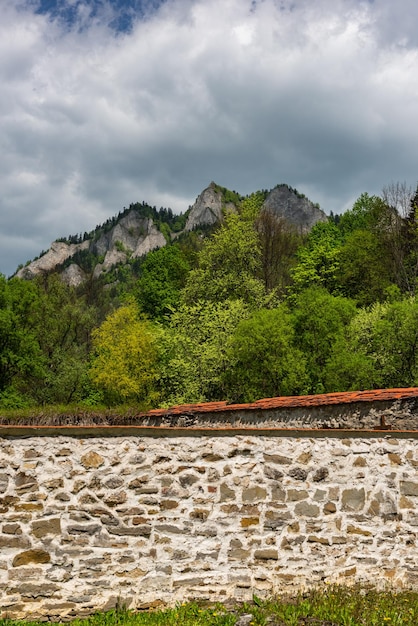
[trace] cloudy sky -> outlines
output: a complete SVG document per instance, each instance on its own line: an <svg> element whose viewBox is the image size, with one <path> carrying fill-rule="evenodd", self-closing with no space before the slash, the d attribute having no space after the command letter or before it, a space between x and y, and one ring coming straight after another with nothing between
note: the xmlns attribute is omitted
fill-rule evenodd
<svg viewBox="0 0 418 626"><path fill-rule="evenodd" d="M58 237L90 230L132 202L142 201L184 212L211 180L243 194L285 182L303 192L326 211L343 212L363 191L380 194L384 185L400 180L415 188L418 176L418 5L414 0L185 0L0 0L0 272L8 276Z"/></svg>

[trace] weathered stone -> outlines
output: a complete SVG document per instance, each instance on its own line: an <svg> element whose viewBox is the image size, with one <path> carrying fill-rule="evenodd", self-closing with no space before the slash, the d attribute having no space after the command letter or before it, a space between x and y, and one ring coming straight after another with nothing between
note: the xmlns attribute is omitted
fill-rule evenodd
<svg viewBox="0 0 418 626"><path fill-rule="evenodd" d="M227 486L224 482L220 486L220 501L223 502L228 500L235 499L235 491ZM207 489L210 489L210 485L209 488Z"/></svg>
<svg viewBox="0 0 418 626"><path fill-rule="evenodd" d="M276 530L281 528L286 525L291 518L291 514L289 512L285 512L279 515L276 511L267 511L265 516L264 529L267 530Z"/></svg>
<svg viewBox="0 0 418 626"><path fill-rule="evenodd" d="M305 481L308 475L308 471L302 468L298 467L294 467L289 470L288 475L296 480L301 481Z"/></svg>
<svg viewBox="0 0 418 626"><path fill-rule="evenodd" d="M402 495L400 498L399 503L399 507L402 509L413 509L415 508L415 504L410 500L404 496Z"/></svg>
<svg viewBox="0 0 418 626"><path fill-rule="evenodd" d="M76 480L73 485L72 492L72 493L76 494L86 487L86 482L81 480Z"/></svg>
<svg viewBox="0 0 418 626"><path fill-rule="evenodd" d="M6 534L16 535L20 535L22 534L22 530L20 524L14 523L10 523L8 524L3 524L2 528L2 532Z"/></svg>
<svg viewBox="0 0 418 626"><path fill-rule="evenodd" d="M55 495L55 499L62 502L69 502L71 499L70 495L68 493L64 492L60 492Z"/></svg>
<svg viewBox="0 0 418 626"><path fill-rule="evenodd" d="M63 478L54 478L56 479L51 479L42 483L42 486L49 490L54 490L65 487L64 486L64 482Z"/></svg>
<svg viewBox="0 0 418 626"><path fill-rule="evenodd" d="M282 502L284 502L286 498L286 493L284 489L278 486L274 486L271 491L271 496L273 501Z"/></svg>
<svg viewBox="0 0 418 626"><path fill-rule="evenodd" d="M147 483L149 480L149 476L150 475L146 474L135 478L135 479L129 482L128 487L129 489L133 489L142 488L146 482Z"/></svg>
<svg viewBox="0 0 418 626"><path fill-rule="evenodd" d="M133 465L141 465L146 462L146 457L142 454L135 454L129 458L129 463Z"/></svg>
<svg viewBox="0 0 418 626"><path fill-rule="evenodd" d="M366 536L368 537L372 535L372 532L368 530L357 527L350 524L347 527L347 533L352 534Z"/></svg>
<svg viewBox="0 0 418 626"><path fill-rule="evenodd" d="M342 492L342 509L346 511L360 511L364 508L365 502L365 492L364 488L358 489L354 488L352 489L347 489Z"/></svg>
<svg viewBox="0 0 418 626"><path fill-rule="evenodd" d="M273 467L269 466L265 466L264 469L264 473L267 478L274 480L278 480L282 478L283 478L283 472Z"/></svg>
<svg viewBox="0 0 418 626"><path fill-rule="evenodd" d="M317 469L314 473L312 477L313 482L319 482L323 481L327 478L329 474L329 471L327 467L322 467Z"/></svg>
<svg viewBox="0 0 418 626"><path fill-rule="evenodd" d="M98 502L98 498L93 494L89 492L83 494L79 497L79 501L80 505L85 505L94 504Z"/></svg>
<svg viewBox="0 0 418 626"><path fill-rule="evenodd" d="M138 495L147 495L158 494L159 492L159 487L154 485L149 485L145 486L139 487L135 489L135 493Z"/></svg>
<svg viewBox="0 0 418 626"><path fill-rule="evenodd" d="M108 495L103 498L104 502L109 506L112 507L125 503L127 499L127 495L125 491L118 491L120 492L115 492Z"/></svg>
<svg viewBox="0 0 418 626"><path fill-rule="evenodd" d="M390 453L389 452L388 457L390 461L393 465L402 465L402 461L400 455L395 453Z"/></svg>
<svg viewBox="0 0 418 626"><path fill-rule="evenodd" d="M13 593L19 593L24 598L37 599L35 598L43 597L48 598L54 595L55 592L59 591L60 587L58 585L45 583L46 584L40 584L38 585L25 583L20 587L16 587L9 589Z"/></svg>
<svg viewBox="0 0 418 626"><path fill-rule="evenodd" d="M307 502L303 501L297 503L295 507L295 513L297 516L312 517L319 517L320 510L318 506L314 504L310 504Z"/></svg>
<svg viewBox="0 0 418 626"><path fill-rule="evenodd" d="M161 510L169 510L177 508L179 504L179 502L175 500L168 499L165 499L161 500L160 505Z"/></svg>
<svg viewBox="0 0 418 626"><path fill-rule="evenodd" d="M188 475L184 475L180 476L179 481L182 487L184 488L188 486L191 486L200 480L199 479L198 477L192 474L186 474Z"/></svg>
<svg viewBox="0 0 418 626"><path fill-rule="evenodd" d="M325 490L317 489L316 490L313 496L313 500L318 502L322 502L326 497L327 493Z"/></svg>
<svg viewBox="0 0 418 626"><path fill-rule="evenodd" d="M57 457L67 457L72 455L73 453L71 449L67 448L62 448L58 450L57 451L55 454Z"/></svg>
<svg viewBox="0 0 418 626"><path fill-rule="evenodd" d="M211 482L218 481L220 477L220 475L217 469L215 468L209 468L207 474L208 481Z"/></svg>
<svg viewBox="0 0 418 626"><path fill-rule="evenodd" d="M5 536L0 536L0 548L15 548L22 549L30 547L30 541L26 536L22 535L17 536L15 535L7 535Z"/></svg>
<svg viewBox="0 0 418 626"><path fill-rule="evenodd" d="M61 533L61 523L59 518L46 518L41 520L32 522L32 533L36 538L41 538L49 534L53 534L55 535Z"/></svg>
<svg viewBox="0 0 418 626"><path fill-rule="evenodd" d="M12 565L14 567L18 567L32 563L49 563L51 559L50 554L44 550L38 549L32 549L18 554L13 558Z"/></svg>
<svg viewBox="0 0 418 626"><path fill-rule="evenodd" d="M16 503L14 506L15 511L42 511L44 507L43 508L43 504L39 503L33 503L30 502L26 503Z"/></svg>
<svg viewBox="0 0 418 626"><path fill-rule="evenodd" d="M116 489L120 487L124 484L124 481L122 477L118 476L114 476L105 481L104 486L108 489Z"/></svg>
<svg viewBox="0 0 418 626"><path fill-rule="evenodd" d="M232 458L240 456L247 457L252 455L252 450L248 448L236 448L228 452L228 458Z"/></svg>
<svg viewBox="0 0 418 626"><path fill-rule="evenodd" d="M263 456L265 461L269 463L273 463L283 465L290 465L293 461L289 458L281 455L277 455L265 454Z"/></svg>
<svg viewBox="0 0 418 626"><path fill-rule="evenodd" d="M1 475L0 473L0 493L2 493L6 492L8 487L9 481L9 476L6 474L2 473Z"/></svg>
<svg viewBox="0 0 418 626"><path fill-rule="evenodd" d="M263 500L266 498L267 494L266 490L264 488L257 486L251 487L243 490L242 494L242 498L243 502L253 502Z"/></svg>
<svg viewBox="0 0 418 626"><path fill-rule="evenodd" d="M329 539L325 537L316 536L312 535L309 535L307 538L307 542L310 543L317 543L325 545L329 545L330 543Z"/></svg>
<svg viewBox="0 0 418 626"><path fill-rule="evenodd" d="M36 479L32 476L26 474L21 472L16 475L15 482L15 487L17 492L21 494L21 493L25 493L35 491L39 488Z"/></svg>
<svg viewBox="0 0 418 626"><path fill-rule="evenodd" d="M327 502L324 506L323 510L325 514L331 514L335 513L337 509L335 503L331 502Z"/></svg>
<svg viewBox="0 0 418 626"><path fill-rule="evenodd" d="M180 534L184 532L184 528L173 525L167 524L158 524L160 525L156 525L156 530L159 532L165 533Z"/></svg>
<svg viewBox="0 0 418 626"><path fill-rule="evenodd" d="M300 501L305 499L308 498L308 493L306 490L288 489L287 492L287 500L290 501Z"/></svg>
<svg viewBox="0 0 418 626"><path fill-rule="evenodd" d="M195 510L191 511L189 515L190 519L195 519L201 521L206 521L210 513L210 511L206 509L193 509Z"/></svg>
<svg viewBox="0 0 418 626"><path fill-rule="evenodd" d="M360 456L354 461L353 466L358 467L366 467L367 465L366 459L364 457Z"/></svg>
<svg viewBox="0 0 418 626"><path fill-rule="evenodd" d="M312 452L302 452L297 459L297 462L305 465L309 463L311 461L312 457Z"/></svg>
<svg viewBox="0 0 418 626"><path fill-rule="evenodd" d="M278 556L278 551L274 549L258 549L260 550L255 550L254 554L254 558L260 560L277 560Z"/></svg>
<svg viewBox="0 0 418 626"><path fill-rule="evenodd" d="M218 454L212 453L204 453L203 455L202 453L202 458L206 461L211 463L219 461L223 459L224 457Z"/></svg>
<svg viewBox="0 0 418 626"><path fill-rule="evenodd" d="M102 515L100 518L101 523L102 523L107 526L118 526L120 522L119 523L119 519L114 516L110 514L106 515Z"/></svg>
<svg viewBox="0 0 418 626"><path fill-rule="evenodd" d="M90 451L81 457L80 462L86 469L96 469L104 464L104 458L99 454L93 451Z"/></svg>
<svg viewBox="0 0 418 626"><path fill-rule="evenodd" d="M417 497L418 495L418 484L417 482L409 481L401 481L400 484L400 491L402 495L407 496Z"/></svg>
<svg viewBox="0 0 418 626"><path fill-rule="evenodd" d="M92 535L100 531L102 527L98 524L92 524L88 525L71 525L66 528L68 534L75 534Z"/></svg>
<svg viewBox="0 0 418 626"><path fill-rule="evenodd" d="M242 528L247 528L254 525L258 525L259 523L259 518L257 517L252 517L248 518L242 518L240 524Z"/></svg>

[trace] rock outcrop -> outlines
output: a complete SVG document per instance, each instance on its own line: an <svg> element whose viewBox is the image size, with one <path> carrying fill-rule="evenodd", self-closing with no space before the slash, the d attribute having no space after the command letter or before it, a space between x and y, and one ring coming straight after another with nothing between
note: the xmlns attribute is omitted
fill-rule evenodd
<svg viewBox="0 0 418 626"><path fill-rule="evenodd" d="M303 232L307 232L318 222L324 222L328 219L326 215L318 206L314 204L306 197L284 184L277 186L271 190L264 203L263 208L283 218Z"/></svg>
<svg viewBox="0 0 418 626"><path fill-rule="evenodd" d="M202 226L212 226L223 221L223 210L236 210L236 206L231 203L225 203L222 191L213 181L199 196L192 207L185 226L185 231L191 231Z"/></svg>
<svg viewBox="0 0 418 626"><path fill-rule="evenodd" d="M97 278L116 265L127 263L130 258L138 258L166 245L166 237L160 229L162 221L161 214L155 209L143 203L132 205L117 217L109 220L103 225L98 227L81 242L72 236L69 241L54 241L47 252L17 272L16 276L26 279L31 279L38 275L59 270L66 285L76 286L82 283L93 268L93 277ZM199 196L191 208L183 231L170 233L173 240L183 232L189 232L201 227L211 227L222 222L226 213L230 211L238 211L240 195L212 182ZM279 185L270 191L264 203L264 208L280 216L303 232L309 231L316 222L328 220L325 213L304 196L286 185ZM170 227L166 221L164 232L167 236L170 232ZM87 256L88 263L84 262Z"/></svg>
<svg viewBox="0 0 418 626"><path fill-rule="evenodd" d="M17 277L27 279L31 279L40 274L50 271L57 266L62 264L69 258L73 257L78 251L89 249L89 240L78 244L68 244L64 242L56 241L51 244L50 249L43 255L26 266L20 269L16 274Z"/></svg>

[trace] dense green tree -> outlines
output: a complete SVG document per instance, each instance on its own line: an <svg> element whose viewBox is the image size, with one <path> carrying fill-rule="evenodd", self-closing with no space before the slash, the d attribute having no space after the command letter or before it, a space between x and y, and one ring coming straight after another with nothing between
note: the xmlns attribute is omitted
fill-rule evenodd
<svg viewBox="0 0 418 626"><path fill-rule="evenodd" d="M265 294L264 284L260 278L261 272L261 251L258 236L252 220L246 219L235 213L229 213L226 217L223 226L206 241L198 257L198 267L189 273L183 293L184 303L193 304L200 300L216 302L232 299L240 299L253 306L257 306L262 300Z"/></svg>
<svg viewBox="0 0 418 626"><path fill-rule="evenodd" d="M251 402L261 398L304 393L307 389L307 382L306 361L302 351L294 346L294 328L292 324L292 317L286 306L282 304L277 309L263 309L253 312L251 317L240 322L233 336L230 347L230 367L225 373L225 379L228 385L227 394L230 400L242 402Z"/></svg>
<svg viewBox="0 0 418 626"><path fill-rule="evenodd" d="M142 311L152 319L162 321L178 306L181 290L185 284L187 276L190 270L190 266L185 255L179 245L169 245L149 253L141 266L141 274L135 289L135 297Z"/></svg>
<svg viewBox="0 0 418 626"><path fill-rule="evenodd" d="M329 292L338 293L339 287L337 276L340 264L340 252L342 241L342 235L340 229L331 221L326 222L319 222L312 228L307 238L306 244L300 247L296 253L297 259L297 263L291 271L293 282L292 292L298 292L304 289L315 286L326 288Z"/></svg>
<svg viewBox="0 0 418 626"><path fill-rule="evenodd" d="M282 218L267 210L262 210L255 222L255 227L259 235L261 251L262 278L267 291L275 289L281 294L285 293L285 289L291 282L291 269L296 263L296 252L302 242L302 237L295 227Z"/></svg>
<svg viewBox="0 0 418 626"><path fill-rule="evenodd" d="M160 392L166 405L184 403L225 399L227 393L225 385L225 375L230 367L229 345L233 334L239 322L250 314L248 307L242 300L227 300L220 302L200 301L192 305L183 304L171 317L170 327L165 330L160 342L162 356L160 362Z"/></svg>
<svg viewBox="0 0 418 626"><path fill-rule="evenodd" d="M43 355L40 348L33 318L33 310L39 300L39 294L34 284L16 279L8 281L0 274L0 395L19 378L24 378L34 373L40 373L44 367Z"/></svg>
<svg viewBox="0 0 418 626"><path fill-rule="evenodd" d="M96 308L86 304L85 298L79 296L76 290L63 283L58 275L49 275L35 281L39 290L39 298L32 310L33 326L45 365L43 371L35 375L35 372L20 382L20 386L40 404L61 403L68 403L81 400L85 394L88 383L88 373L89 353L91 346L91 332L98 322Z"/></svg>
<svg viewBox="0 0 418 626"><path fill-rule="evenodd" d="M398 302L378 303L367 309L362 309L352 320L346 331L345 337L336 344L328 362L326 374L327 389L334 390L418 386L418 303L415 298L408 298Z"/></svg>
<svg viewBox="0 0 418 626"><path fill-rule="evenodd" d="M384 301L392 284L392 267L387 248L384 244L384 240L371 230L357 229L347 235L339 251L339 262L335 277L341 293L348 297L355 299L358 305L365 306L377 301Z"/></svg>
<svg viewBox="0 0 418 626"><path fill-rule="evenodd" d="M129 401L133 401L140 404L143 409L151 407L157 403L157 394L156 390L158 351L158 329L147 320L141 317L137 304L133 302L121 307L107 317L100 327L93 332L93 358L90 370L90 376L93 383L102 392L107 403L112 404Z"/></svg>
<svg viewBox="0 0 418 626"><path fill-rule="evenodd" d="M324 389L324 376L326 365L335 344L343 334L345 329L356 313L356 308L354 302L341 296L334 296L328 293L323 287L311 287L301 292L297 297L293 311L296 342L297 347L304 353L310 378L310 393L322 393Z"/></svg>

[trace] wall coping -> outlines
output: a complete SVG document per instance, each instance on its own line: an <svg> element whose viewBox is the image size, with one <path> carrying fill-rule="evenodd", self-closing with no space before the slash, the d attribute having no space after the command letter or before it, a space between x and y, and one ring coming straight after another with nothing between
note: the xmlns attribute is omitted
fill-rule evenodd
<svg viewBox="0 0 418 626"><path fill-rule="evenodd" d="M171 407L167 409L155 409L148 411L145 415L162 415L183 413L187 411L193 413L197 412L204 413L228 412L240 410L246 410L250 411L272 409L304 407L313 407L349 404L361 402L391 401L418 398L418 387L412 388L399 388L332 393L295 396L283 396L261 399L252 403L242 404L233 404L225 401L196 404L187 404Z"/></svg>
<svg viewBox="0 0 418 626"><path fill-rule="evenodd" d="M365 391L343 392L313 395L267 398L246 404L229 404L225 401L196 404L188 404L136 413L134 408L127 414L121 415L107 411L87 411L83 414L59 414L52 417L40 414L32 417L9 420L0 416L0 437L56 436L61 435L78 437L117 436L169 437L180 436L230 436L240 434L251 434L275 436L301 436L301 432L314 436L338 436L333 431L343 432L380 432L391 431L411 433L418 430L418 388L399 388Z"/></svg>

